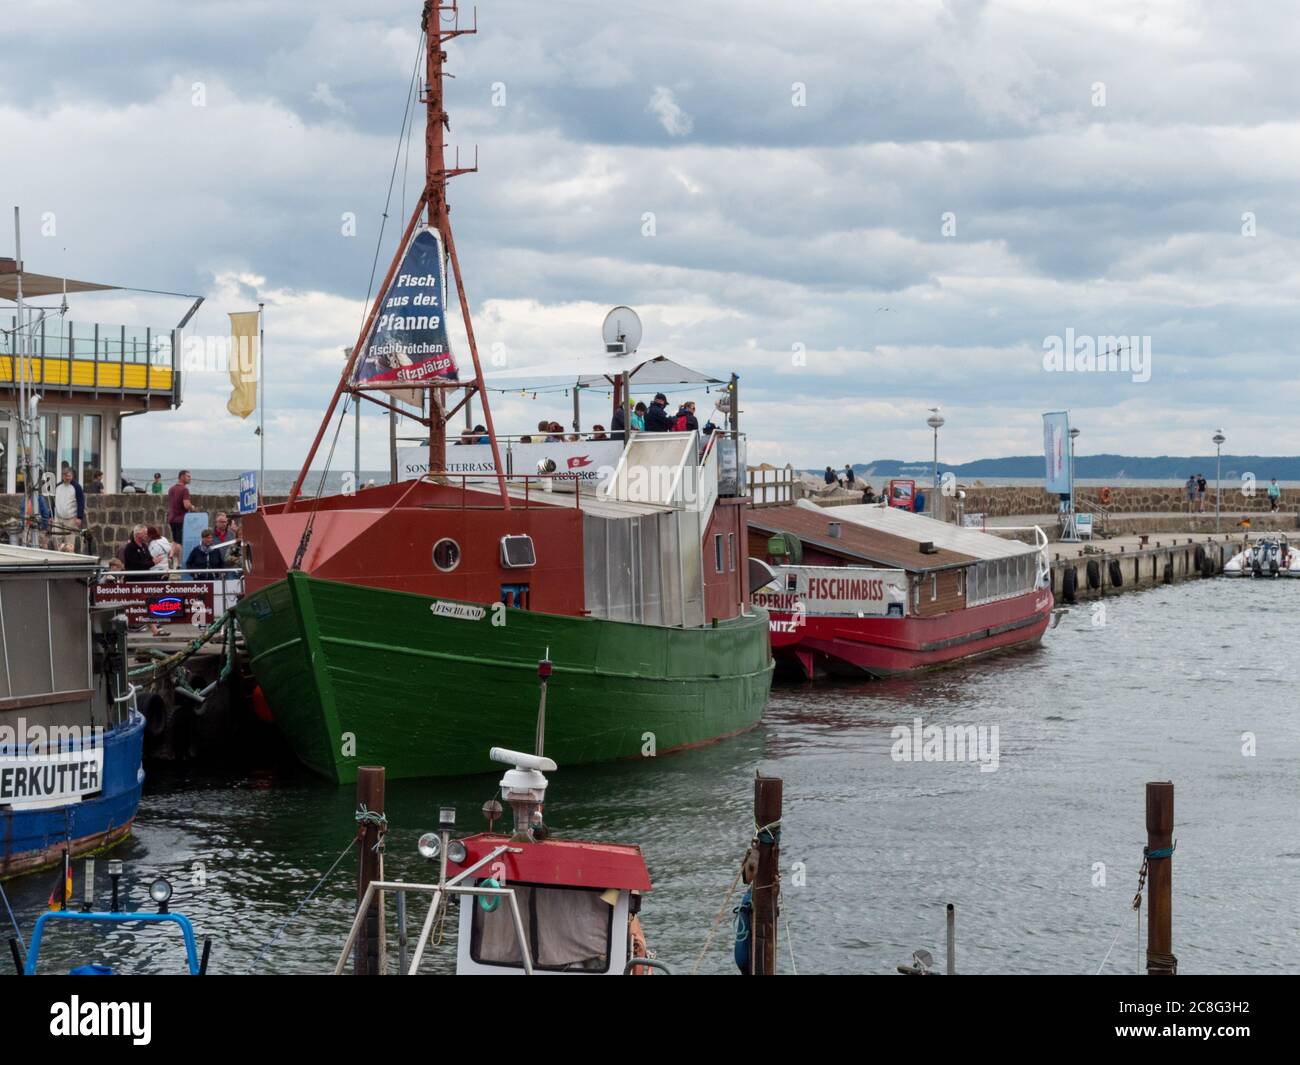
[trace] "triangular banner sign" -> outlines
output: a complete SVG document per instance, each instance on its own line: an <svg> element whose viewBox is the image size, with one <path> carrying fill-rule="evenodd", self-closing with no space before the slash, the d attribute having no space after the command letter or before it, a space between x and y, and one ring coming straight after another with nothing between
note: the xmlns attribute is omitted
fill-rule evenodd
<svg viewBox="0 0 1300 1065"><path fill-rule="evenodd" d="M446 321L446 284L445 255L441 233L427 226L416 233L407 246L396 275L383 296L377 316L365 340L349 382L352 387L379 389L407 388L435 381L442 383L458 381L457 366L448 341Z"/></svg>

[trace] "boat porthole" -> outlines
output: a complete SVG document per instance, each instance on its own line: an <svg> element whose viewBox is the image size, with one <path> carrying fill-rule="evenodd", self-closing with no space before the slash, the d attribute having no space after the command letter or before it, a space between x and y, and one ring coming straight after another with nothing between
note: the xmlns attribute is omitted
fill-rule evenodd
<svg viewBox="0 0 1300 1065"><path fill-rule="evenodd" d="M432 556L434 565L441 571L450 572L458 566L461 558L461 552L458 544L453 539L445 538L438 541L433 547Z"/></svg>

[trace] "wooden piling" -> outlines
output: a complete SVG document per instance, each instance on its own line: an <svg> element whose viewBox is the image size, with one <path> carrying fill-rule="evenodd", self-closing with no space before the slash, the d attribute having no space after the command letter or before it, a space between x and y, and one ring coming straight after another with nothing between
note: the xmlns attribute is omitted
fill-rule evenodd
<svg viewBox="0 0 1300 1065"><path fill-rule="evenodd" d="M752 887L754 943L752 953L753 975L775 975L777 954L777 922L779 914L779 851L783 782L781 778L756 775L754 791L754 814L757 833L758 864Z"/></svg>
<svg viewBox="0 0 1300 1065"><path fill-rule="evenodd" d="M1172 952L1172 857L1174 814L1174 786L1172 782L1147 782L1146 787L1146 810L1148 881L1148 918L1147 975L1176 975L1178 961Z"/></svg>
<svg viewBox="0 0 1300 1065"><path fill-rule="evenodd" d="M383 971L383 904L382 893L377 893L366 920L362 923L354 950L354 975L381 975ZM382 857L376 846L380 838L380 825L371 818L357 822L359 855L358 860L357 901L359 906L371 881L382 879ZM356 791L358 810L364 809L372 814L382 815L385 807L385 771L383 767L358 767Z"/></svg>

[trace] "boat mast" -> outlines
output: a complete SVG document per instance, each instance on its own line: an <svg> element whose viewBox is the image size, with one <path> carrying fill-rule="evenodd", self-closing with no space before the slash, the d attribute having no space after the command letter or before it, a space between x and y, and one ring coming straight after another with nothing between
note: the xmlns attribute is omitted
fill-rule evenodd
<svg viewBox="0 0 1300 1065"><path fill-rule="evenodd" d="M450 127L443 101L443 68L446 58L444 43L458 36L477 33L476 24L468 29L458 26L458 0L447 3L425 0L421 21L426 40L426 84L421 102L426 105L426 182L386 276L378 292L325 415L286 503L286 510L295 502L342 394L351 391L355 401L366 398L393 412L396 408L349 384L354 365L363 354L368 333L423 213L425 224L441 234L454 280L474 370L473 382L428 383L430 396L429 437L430 475L445 473L447 421L478 392L490 441L502 508L511 509L503 465L485 388L471 317L449 219L446 185L449 178L478 170L472 167L446 166L444 156L444 131ZM464 396L450 411L446 409L446 391L464 388ZM444 27L442 16L445 11L451 15L449 26Z"/></svg>

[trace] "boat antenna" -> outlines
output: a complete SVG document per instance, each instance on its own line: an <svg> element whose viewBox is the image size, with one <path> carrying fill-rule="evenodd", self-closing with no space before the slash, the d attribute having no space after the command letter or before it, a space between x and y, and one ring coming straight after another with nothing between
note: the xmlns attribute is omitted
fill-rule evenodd
<svg viewBox="0 0 1300 1065"><path fill-rule="evenodd" d="M450 178L477 171L477 149L474 166L461 167L458 149L453 166L446 166L444 133L449 129L449 116L445 109L443 91L445 44L456 37L477 33L476 10L472 27L460 27L458 1L425 0L422 17L425 45L426 84L420 98L426 109L425 187L419 197L385 279L378 290L367 318L286 504L286 510L291 509L344 391L402 414L393 405L350 383L353 369L366 350L366 339L408 246L420 222L440 233L457 294L474 371L473 381L428 381L420 386L430 391L429 418L424 422L429 430L429 474L446 474L446 422L478 393L491 448L502 509L511 509L502 462L451 225L445 189ZM446 409L445 392L462 388L465 394L451 411Z"/></svg>

